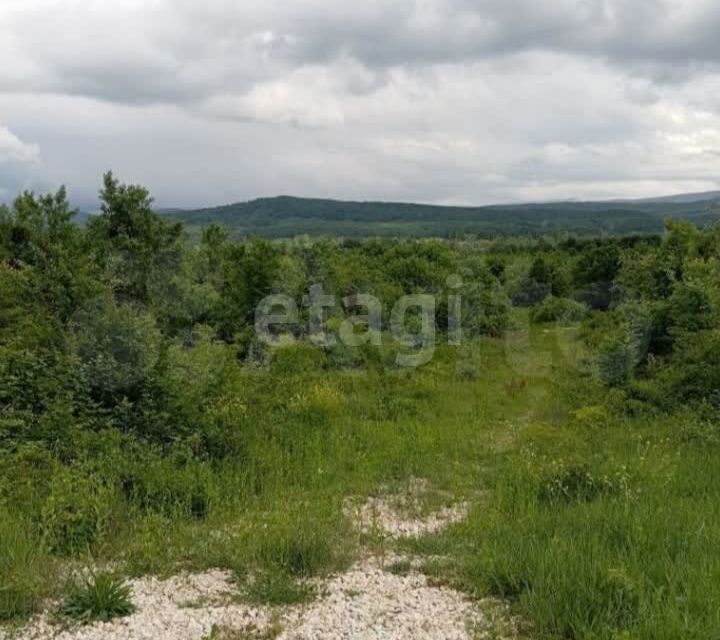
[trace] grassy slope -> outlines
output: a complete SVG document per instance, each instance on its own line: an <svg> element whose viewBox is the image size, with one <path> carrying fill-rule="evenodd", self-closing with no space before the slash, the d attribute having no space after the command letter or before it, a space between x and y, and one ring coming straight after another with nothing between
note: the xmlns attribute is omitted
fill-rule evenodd
<svg viewBox="0 0 720 640"><path fill-rule="evenodd" d="M720 471L718 450L681 439L677 419L623 415L606 391L577 376L578 359L570 332L537 327L530 336L516 335L504 341L483 340L456 353L444 347L429 366L414 373L276 371L272 381L264 376L243 379L257 394L258 406L227 411L258 411L258 426L248 434L246 459L221 469L195 468L194 475L213 495L206 521L168 515L129 513L117 518L91 552L95 558L124 558L127 574L172 573L181 566L195 570L219 565L235 569L239 576L258 568L267 578L258 582L254 594L265 601L295 600L292 577L341 569L352 559L358 540L341 515L346 495L367 495L383 483L398 484L415 474L474 504L468 520L445 534L413 543L415 551L449 556L450 562L433 568L436 575L474 594L496 593L513 598L517 611L534 624L536 637L653 639L710 638L720 625L720 559L715 546L720 534ZM15 574L16 590L0 593L0 604L14 593L20 605L29 603L27 594L53 592L53 566L29 524L6 519L0 529L3 545L0 560L4 575ZM569 468L583 469L595 483L566 474ZM269 394L277 386L281 375L283 400ZM567 497L552 498L557 486L566 489ZM273 415L272 422L261 422L264 414Z"/></svg>

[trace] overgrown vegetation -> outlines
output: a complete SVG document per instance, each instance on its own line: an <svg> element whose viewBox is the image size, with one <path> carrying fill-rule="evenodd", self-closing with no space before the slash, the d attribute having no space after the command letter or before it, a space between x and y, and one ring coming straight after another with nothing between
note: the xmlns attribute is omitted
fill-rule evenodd
<svg viewBox="0 0 720 640"><path fill-rule="evenodd" d="M490 593L509 598L542 638L711 638L720 626L720 558L714 548L720 533L720 449L720 230L670 222L662 237L465 241L342 240L230 241L221 227L206 228L199 243L188 242L182 228L154 215L146 190L121 184L107 174L102 191L103 213L83 227L75 226L64 194L21 196L11 208L0 209L0 619L24 619L52 595L65 600L67 613L90 620L119 614L127 599L122 578L222 566L233 571L243 598L284 604L312 597L305 579L349 566L361 539L343 512L344 501L417 476L473 507L468 519L445 533L409 543L416 551L451 558L433 575L478 596ZM317 346L308 337L307 291L316 283L338 299L369 292L381 299L384 327L396 298L412 292L436 295L437 348L431 362L413 371L396 366L396 353L405 349L384 332L381 344ZM272 349L254 335L255 307L271 292L292 297L301 312L298 325L283 327L297 339ZM118 575L64 592L60 578L71 562L117 565ZM447 344L450 295L462 295L463 344ZM335 334L355 310L340 304L327 310L326 326Z"/></svg>

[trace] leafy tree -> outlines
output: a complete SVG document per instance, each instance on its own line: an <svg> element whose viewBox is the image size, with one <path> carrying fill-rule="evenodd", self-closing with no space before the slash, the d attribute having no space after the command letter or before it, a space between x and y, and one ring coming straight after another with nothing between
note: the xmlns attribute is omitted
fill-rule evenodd
<svg viewBox="0 0 720 640"><path fill-rule="evenodd" d="M144 388L153 375L161 357L163 340L152 315L129 304L117 304L111 299L97 301L92 305L76 314L72 326L77 353L86 383L94 399L104 407L111 408L124 401L135 402L141 399Z"/></svg>
<svg viewBox="0 0 720 640"><path fill-rule="evenodd" d="M279 252L269 241L257 239L242 245L231 245L226 252L223 264L223 280L218 315L220 337L227 341L233 341L243 328L254 325L255 310L262 299L273 292L273 286L277 279L279 264Z"/></svg>
<svg viewBox="0 0 720 640"><path fill-rule="evenodd" d="M0 257L11 269L26 272L34 296L40 300L49 313L65 321L78 306L101 290L97 272L93 267L82 232L71 220L76 212L70 209L64 188L60 188L56 193L37 197L32 192L26 192L17 198L10 209L0 208Z"/></svg>
<svg viewBox="0 0 720 640"><path fill-rule="evenodd" d="M105 266L110 283L118 300L147 303L150 299L150 284L152 279L174 271L178 264L180 252L178 242L182 233L182 227L178 224L172 224L160 218L152 209L152 199L146 189L140 186L122 184L109 172L103 176L103 188L100 193L102 215L93 218L88 225L91 240L97 249L99 263Z"/></svg>
<svg viewBox="0 0 720 640"><path fill-rule="evenodd" d="M621 267L621 255L618 245L613 241L602 241L584 250L580 255L575 265L573 273L573 281L578 289L577 297L594 309L607 309L613 301L614 293L613 285Z"/></svg>

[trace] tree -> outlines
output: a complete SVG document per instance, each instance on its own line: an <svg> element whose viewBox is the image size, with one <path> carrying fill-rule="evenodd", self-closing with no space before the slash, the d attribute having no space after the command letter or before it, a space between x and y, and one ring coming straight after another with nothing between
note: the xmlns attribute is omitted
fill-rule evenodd
<svg viewBox="0 0 720 640"><path fill-rule="evenodd" d="M269 241L257 239L245 244L230 245L224 257L222 293L219 305L219 336L229 342L234 341L238 333L245 328L254 324L255 309L262 299L273 292L273 286L277 278L277 272L279 265L279 252Z"/></svg>
<svg viewBox="0 0 720 640"><path fill-rule="evenodd" d="M97 247L99 263L105 266L115 295L120 300L148 303L150 296L149 287L151 278L158 277L158 273L172 273L177 267L180 257L178 242L182 233L182 225L168 223L152 211L152 199L146 189L140 186L120 184L110 171L103 176L103 188L100 193L102 215L92 219L88 225L90 236Z"/></svg>
<svg viewBox="0 0 720 640"><path fill-rule="evenodd" d="M71 220L76 213L68 204L65 190L62 186L56 193L38 197L27 191L17 198L10 209L3 207L0 211L0 258L12 269L26 272L33 297L46 306L47 312L63 321L67 320L76 308L98 292L100 288L97 271L92 263L82 232Z"/></svg>

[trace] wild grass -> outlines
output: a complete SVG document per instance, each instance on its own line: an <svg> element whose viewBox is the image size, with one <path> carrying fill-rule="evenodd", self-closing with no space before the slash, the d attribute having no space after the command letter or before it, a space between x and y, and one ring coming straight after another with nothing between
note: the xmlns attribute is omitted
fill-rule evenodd
<svg viewBox="0 0 720 640"><path fill-rule="evenodd" d="M29 614L40 604L41 599L51 593L55 566L53 561L48 555L41 540L34 532L31 524L14 517L0 506L0 621L14 620Z"/></svg>
<svg viewBox="0 0 720 640"><path fill-rule="evenodd" d="M385 568L385 570L395 575L401 576L405 576L409 574L412 568L412 564L410 560L406 559L400 559L388 564Z"/></svg>
<svg viewBox="0 0 720 640"><path fill-rule="evenodd" d="M118 617L126 616L133 612L134 607L131 601L130 590L123 579L110 573L95 573L84 579L72 582L60 609L61 614L85 624L97 621L106 622Z"/></svg>
<svg viewBox="0 0 720 640"><path fill-rule="evenodd" d="M86 460L76 460L71 471L49 470L46 492L55 506L57 526L20 507L22 492L11 509L0 510L0 617L9 618L30 614L52 588L48 568L60 557L116 561L127 576L224 567L236 572L241 596L260 603L291 603L311 597L305 579L341 570L351 563L362 540L342 511L345 498L370 496L381 486L401 488L411 477L425 478L438 494L471 503L469 518L444 533L403 544L410 551L448 559L428 566L435 580L449 583L479 597L491 594L511 600L514 612L531 622L535 638L654 640L713 637L720 625L720 452L705 421L633 411L619 392L609 392L581 374L581 354L567 329L537 327L502 340L482 339L457 351L442 347L428 366L412 373L374 368L362 371L325 370L320 364L239 376L235 393L254 402L216 406L218 428L234 434L238 455L211 463L177 451L169 458L150 451L129 452L123 439L88 439Z"/></svg>

